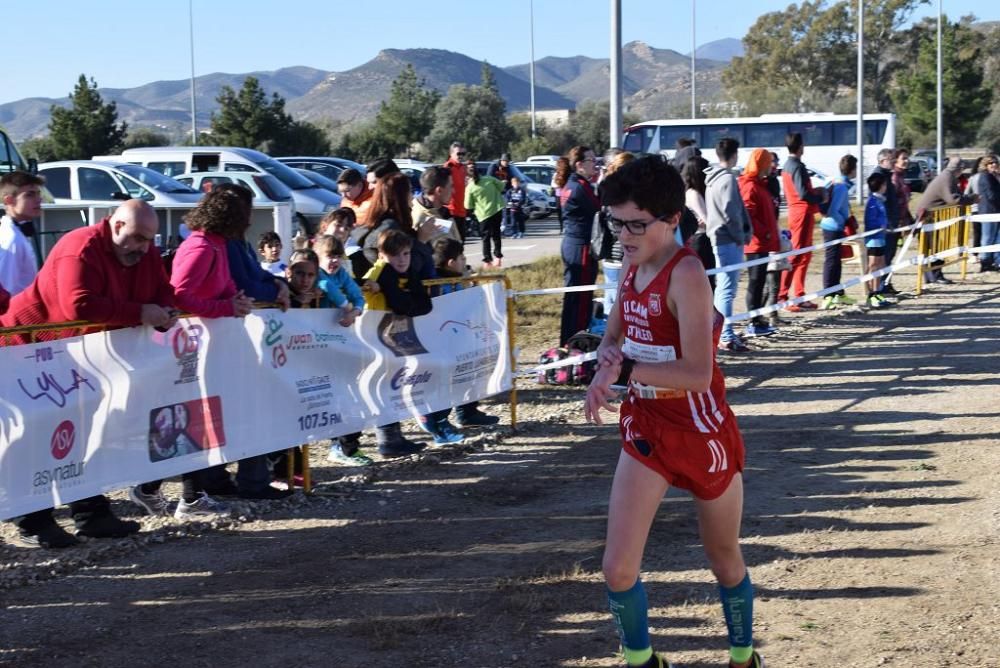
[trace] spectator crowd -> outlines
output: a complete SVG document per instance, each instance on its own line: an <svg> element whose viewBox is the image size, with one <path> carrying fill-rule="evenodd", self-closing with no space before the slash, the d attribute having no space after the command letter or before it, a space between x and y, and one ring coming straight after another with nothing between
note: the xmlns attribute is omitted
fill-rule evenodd
<svg viewBox="0 0 1000 668"><path fill-rule="evenodd" d="M527 190L509 171L507 154L481 175L462 144L455 142L444 165L428 167L420 177L421 194L413 196L409 179L390 158L368 164L367 175L349 167L337 179L343 205L326 216L315 230L287 241L272 231L249 240L252 192L229 183L213 188L184 219L189 233L166 264L154 242L159 226L155 211L142 200L129 200L97 224L65 233L41 264L34 221L40 217L44 179L25 172L10 172L0 179L5 214L0 222L0 328L86 321L109 329L145 325L168 330L182 312L206 318L244 317L259 304L282 308L337 308L339 325L349 328L365 310L381 310L405 317L423 316L433 308L430 294L461 289L461 282L428 290L423 282L437 278L461 279L471 274L464 251L472 221L478 222L484 267L502 267L502 230L517 238L525 233ZM817 219L824 241L834 241L858 230L848 192L857 186L858 159L846 154L840 162L840 175L824 188L812 184L805 162L802 136L790 134L784 163L771 151L754 149L741 173L737 172L738 141L726 137L718 142L712 165L691 141L681 140L672 162L687 189L677 240L693 249L706 268L734 266L748 260L771 258L746 270L746 307L749 311L792 298L785 312L837 308L855 302L842 291L831 292L818 304L804 299L810 251L784 259L771 256L812 245ZM923 218L936 205L976 202L980 213L1000 213L1000 169L996 155L983 156L968 184L960 183L961 160L954 157L923 193L911 214L911 193L903 177L909 161L908 151L884 149L878 156L878 167L865 179L869 195L864 211L865 246L872 270L891 263L899 242L897 230ZM628 264L629 248L622 248L600 196L601 181L634 157L616 148L605 154L602 166L591 148L577 145L558 161L553 183L559 201L565 286L586 286L595 283L600 265L606 281L615 284ZM281 452L242 459L233 475L222 465L181 475L181 496L172 504L161 491L161 481L149 481L129 490L129 498L147 513L186 519L227 513L225 498L279 499L295 491L273 484L290 473ZM436 446L463 441L463 430L498 423L474 402L419 417L419 424ZM119 537L139 531L139 523L117 518L103 495L69 503L78 536ZM615 304L616 290L610 289L596 307L592 291L564 294L559 344L594 326ZM61 549L77 542L45 509L15 519L22 544ZM745 338L775 334L783 318L777 312L752 318L740 332L731 322L723 329L718 349L731 354L748 351ZM420 452L426 444L405 438L398 422L375 428L375 448L386 458ZM363 452L362 433L335 438L327 457L341 465L363 466L373 463ZM743 270L732 269L712 276L715 309L731 316ZM866 304L874 309L893 305L896 291L887 275L866 285ZM842 246L824 249L823 288L836 287L841 281ZM1000 223L975 225L975 246L1000 242ZM981 271L1000 271L1000 253L984 253L979 259ZM788 230L778 227L782 193L787 203ZM27 335L7 335L0 344L28 343ZM928 280L948 282L939 267L931 267ZM73 336L76 330L41 333L40 338ZM281 261L286 242L294 245L288 262Z"/></svg>

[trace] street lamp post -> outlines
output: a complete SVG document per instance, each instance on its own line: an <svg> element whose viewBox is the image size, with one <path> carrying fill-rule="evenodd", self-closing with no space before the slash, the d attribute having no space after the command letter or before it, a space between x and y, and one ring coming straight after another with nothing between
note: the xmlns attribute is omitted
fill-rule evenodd
<svg viewBox="0 0 1000 668"><path fill-rule="evenodd" d="M691 11L691 119L697 118L696 107L696 84L695 80L696 74L696 23L695 0L692 0Z"/></svg>
<svg viewBox="0 0 1000 668"><path fill-rule="evenodd" d="M610 129L609 142L612 147L619 146L622 135L622 81L621 46L621 0L611 0L610 69Z"/></svg>
<svg viewBox="0 0 1000 668"><path fill-rule="evenodd" d="M858 162L858 185L856 189L857 204L863 205L863 188L861 184L864 183L864 132L863 91L864 79L863 75L864 59L863 55L864 43L864 19L863 0L858 0L858 16L857 77L857 119L856 123Z"/></svg>
<svg viewBox="0 0 1000 668"><path fill-rule="evenodd" d="M194 42L193 17L193 0L189 0L190 59L191 67L190 89L191 107L192 145L197 145L198 141L196 114L195 81Z"/></svg>
<svg viewBox="0 0 1000 668"><path fill-rule="evenodd" d="M530 67L529 71L530 85L530 106L531 128L531 137L536 138L536 120L535 97L535 68L534 45L533 18L533 0L529 0L529 15L530 37Z"/></svg>
<svg viewBox="0 0 1000 668"><path fill-rule="evenodd" d="M944 167L943 161L944 157L943 124L943 95L942 72L943 67L942 48L942 19L943 15L942 0L938 0L937 44L936 65L937 97L936 120L936 137L937 169L939 173Z"/></svg>

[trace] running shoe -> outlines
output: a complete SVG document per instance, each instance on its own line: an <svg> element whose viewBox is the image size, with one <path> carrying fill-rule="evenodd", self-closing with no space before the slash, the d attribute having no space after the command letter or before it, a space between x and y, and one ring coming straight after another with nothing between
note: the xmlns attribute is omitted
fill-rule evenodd
<svg viewBox="0 0 1000 668"><path fill-rule="evenodd" d="M128 496L131 501L142 508L148 514L154 516L168 516L171 514L169 501L165 498L160 490L150 493L144 493L141 486L136 486L129 489Z"/></svg>
<svg viewBox="0 0 1000 668"><path fill-rule="evenodd" d="M765 668L765 663L761 655L756 651L754 651L751 660L749 664L747 664L747 668ZM733 668L735 664L731 660L728 668Z"/></svg>
<svg viewBox="0 0 1000 668"><path fill-rule="evenodd" d="M836 309L839 305L839 301L836 295L826 295L823 299L819 308L821 310L832 310Z"/></svg>
<svg viewBox="0 0 1000 668"><path fill-rule="evenodd" d="M229 511L228 505L214 499L203 491L198 499L189 503L183 499L180 500L174 512L174 517L179 520L203 517L217 517L227 515Z"/></svg>
<svg viewBox="0 0 1000 668"><path fill-rule="evenodd" d="M740 353L749 351L749 349L738 337L725 341L721 341L718 345L718 350L725 352L731 352Z"/></svg>
<svg viewBox="0 0 1000 668"><path fill-rule="evenodd" d="M328 454L328 461L332 463L348 466L368 466L373 464L373 460L357 451L349 455L344 453L339 443L335 442L331 447Z"/></svg>
<svg viewBox="0 0 1000 668"><path fill-rule="evenodd" d="M744 329L744 335L749 338L769 336L775 334L778 330L768 324L761 324L751 323Z"/></svg>
<svg viewBox="0 0 1000 668"><path fill-rule="evenodd" d="M879 299L878 296L873 294L868 297L867 301L867 305L871 308L885 308L888 304Z"/></svg>
<svg viewBox="0 0 1000 668"><path fill-rule="evenodd" d="M453 426L450 422L446 420L439 421L435 430L431 433L434 445L444 445L460 443L464 440L464 435Z"/></svg>
<svg viewBox="0 0 1000 668"><path fill-rule="evenodd" d="M836 300L839 305L848 306L856 305L857 301L845 294L841 294L836 296Z"/></svg>

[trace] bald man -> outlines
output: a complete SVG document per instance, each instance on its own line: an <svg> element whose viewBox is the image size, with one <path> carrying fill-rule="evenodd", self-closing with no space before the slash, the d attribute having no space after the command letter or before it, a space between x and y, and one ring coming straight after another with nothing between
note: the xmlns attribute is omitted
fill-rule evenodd
<svg viewBox="0 0 1000 668"><path fill-rule="evenodd" d="M171 327L177 321L173 309L173 292L158 251L153 244L158 227L156 212L142 200L128 200L112 214L95 225L70 231L56 243L34 281L22 292L12 298L7 313L0 318L0 326L7 327L80 321L103 325L108 329L145 325L163 329ZM71 503L70 507L78 535L98 538L126 536L139 530L138 522L119 520L112 512L105 496L96 496ZM77 543L76 538L61 528L54 519L50 508L15 519L23 545L53 548L68 547ZM79 330L68 329L39 335L38 340L49 340L77 335ZM49 447L49 438L39 434L39 447ZM29 343L31 338L24 336L8 343Z"/></svg>

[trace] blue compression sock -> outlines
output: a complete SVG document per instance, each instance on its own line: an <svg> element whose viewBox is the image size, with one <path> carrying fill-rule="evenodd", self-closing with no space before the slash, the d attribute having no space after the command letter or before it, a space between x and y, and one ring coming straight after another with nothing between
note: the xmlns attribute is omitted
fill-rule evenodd
<svg viewBox="0 0 1000 668"><path fill-rule="evenodd" d="M751 658L753 649L752 634L753 599L754 594L748 571L742 581L733 588L719 587L729 638L731 659L737 663L743 663Z"/></svg>
<svg viewBox="0 0 1000 668"><path fill-rule="evenodd" d="M628 665L640 666L646 663L652 655L651 644L649 638L647 613L648 605L646 594L640 578L629 590L621 592L608 591L609 606L621 640L624 656Z"/></svg>

